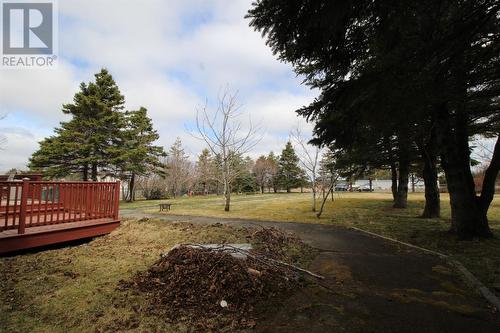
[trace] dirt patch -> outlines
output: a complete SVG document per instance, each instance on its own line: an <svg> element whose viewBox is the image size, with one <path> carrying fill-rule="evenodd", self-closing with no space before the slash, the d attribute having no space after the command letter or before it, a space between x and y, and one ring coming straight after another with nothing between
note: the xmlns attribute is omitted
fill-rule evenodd
<svg viewBox="0 0 500 333"><path fill-rule="evenodd" d="M150 302L147 311L164 319L168 322L176 324L183 323L188 324L192 331L202 332L211 331L230 331L257 326L258 308L271 298L275 300L287 295L304 283L297 272L288 267L260 260L261 256L280 260L293 264L304 259L298 254L313 252L296 237L271 228L255 231L247 237L256 248L250 252L258 257L249 256L245 259L238 259L225 252L220 252L207 249L182 246L172 249L145 272L137 274L131 282L122 282L119 288L134 289L147 294Z"/></svg>

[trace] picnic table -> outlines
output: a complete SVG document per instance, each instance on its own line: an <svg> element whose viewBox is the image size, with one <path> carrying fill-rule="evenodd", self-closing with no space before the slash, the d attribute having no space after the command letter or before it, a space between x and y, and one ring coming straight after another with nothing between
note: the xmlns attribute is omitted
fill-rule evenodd
<svg viewBox="0 0 500 333"><path fill-rule="evenodd" d="M171 207L171 203L161 203L159 204L160 208L160 211L164 211L165 210L170 211Z"/></svg>

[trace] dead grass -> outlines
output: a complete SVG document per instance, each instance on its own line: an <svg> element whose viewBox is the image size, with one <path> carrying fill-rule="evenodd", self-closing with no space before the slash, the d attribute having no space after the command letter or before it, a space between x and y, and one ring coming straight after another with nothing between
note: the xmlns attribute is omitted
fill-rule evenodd
<svg viewBox="0 0 500 333"><path fill-rule="evenodd" d="M233 197L231 212L223 212L223 197L184 197L167 201L172 203L173 210L163 214L190 215L291 222L332 224L346 226L353 226L406 242L452 255L461 262L485 283L500 293L500 196L496 196L489 211L490 226L495 236L488 240L458 241L452 236L448 234L450 217L449 198L447 194L442 194L442 219L419 219L424 203L423 193L409 194L409 209L392 209L391 193L359 193L342 192L334 194L334 201L329 200L326 205L325 213L321 219L317 219L311 211L311 195L307 193L242 195ZM129 208L151 213L158 213L158 201L140 201L133 203L122 203L122 209Z"/></svg>
<svg viewBox="0 0 500 333"><path fill-rule="evenodd" d="M118 281L130 279L136 272L146 270L164 252L179 242L245 242L246 229L217 226L207 226L151 221L125 221L119 229L107 236L96 239L90 243L9 257L0 258L0 331L5 332L170 332L185 331L185 327L173 327L142 310L149 304L143 295L117 290ZM329 202L323 219L317 221L310 209L310 194L289 194L236 196L230 214L223 212L222 199L215 197L181 198L173 201L173 214L197 215L311 223L323 223L358 227L453 255L491 287L500 286L500 199L496 198L490 211L490 222L496 237L490 240L459 242L445 232L449 226L449 211L447 197L443 195L443 218L435 220L417 218L423 206L422 194L410 195L410 207L405 210L391 209L390 193L347 193L336 196L334 202ZM157 202L142 201L131 204L123 204L122 208L157 212ZM447 290L454 292L451 285Z"/></svg>
<svg viewBox="0 0 500 333"><path fill-rule="evenodd" d="M118 281L130 279L137 271L147 270L161 253L168 251L174 244L182 242L245 242L246 230L217 225L209 226L195 226L187 224L150 221L145 222L125 221L120 228L111 234L77 246L71 246L28 254L0 258L0 332L109 332L124 331L147 332L174 332L183 331L183 327L173 327L141 310L147 306L146 296L117 290Z"/></svg>

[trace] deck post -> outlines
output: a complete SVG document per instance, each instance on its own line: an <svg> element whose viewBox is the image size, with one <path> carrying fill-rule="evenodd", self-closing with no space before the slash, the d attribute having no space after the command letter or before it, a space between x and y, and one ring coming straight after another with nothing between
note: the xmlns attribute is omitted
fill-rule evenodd
<svg viewBox="0 0 500 333"><path fill-rule="evenodd" d="M20 212L19 219L18 234L23 234L25 233L26 213L28 203L27 203L29 187L30 182L29 178L23 178L23 182L22 189L20 207Z"/></svg>
<svg viewBox="0 0 500 333"><path fill-rule="evenodd" d="M114 213L113 215L115 220L118 220L119 216L119 210L120 192L120 181L116 181L115 190L115 196L114 209Z"/></svg>

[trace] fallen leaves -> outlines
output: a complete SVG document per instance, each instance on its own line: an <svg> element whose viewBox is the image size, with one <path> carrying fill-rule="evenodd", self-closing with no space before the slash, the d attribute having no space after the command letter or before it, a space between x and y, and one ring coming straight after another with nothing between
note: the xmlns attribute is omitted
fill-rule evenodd
<svg viewBox="0 0 500 333"><path fill-rule="evenodd" d="M131 282L123 283L121 287L132 288L148 294L150 301L149 311L163 317L166 321L174 323L184 322L195 331L219 331L223 329L231 330L243 328L253 328L256 324L255 308L261 302L292 290L300 284L297 273L287 267L266 264L248 257L247 259L238 259L225 252L212 251L208 249L181 246L173 249L159 260L147 271L136 275ZM292 242L297 243L301 241L297 238L284 234L276 229L261 229L250 236L258 245L258 254L287 260L284 248Z"/></svg>

